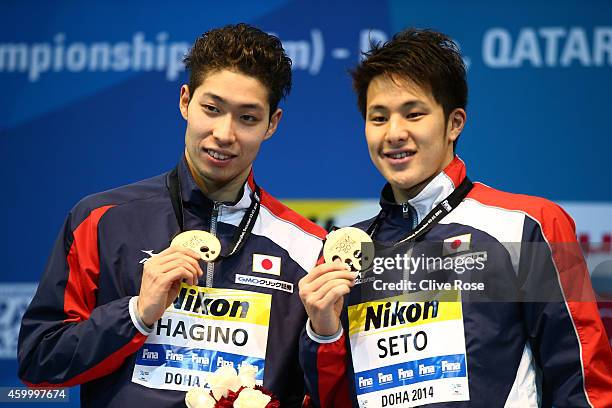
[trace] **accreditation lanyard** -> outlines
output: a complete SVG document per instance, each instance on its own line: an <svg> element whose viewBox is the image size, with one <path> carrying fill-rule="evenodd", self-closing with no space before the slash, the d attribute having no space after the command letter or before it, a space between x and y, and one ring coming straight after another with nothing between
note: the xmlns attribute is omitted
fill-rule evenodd
<svg viewBox="0 0 612 408"><path fill-rule="evenodd" d="M468 194L473 187L473 184L466 176L458 187L448 196L428 213L422 221L416 227L413 231L393 245L396 246L411 241L415 241L434 227L443 218L456 208ZM387 213L382 209L377 215L374 221L366 231L374 241L375 236L378 231L383 220Z"/></svg>
<svg viewBox="0 0 612 408"><path fill-rule="evenodd" d="M230 257L241 249L248 236L251 232L257 219L260 207L260 188L255 183L255 187L250 196L251 203L235 232L229 252L225 253L222 248L221 253L217 259L226 258ZM184 232L184 212L183 203L181 197L181 186L178 168L175 167L168 175L167 186L175 215L180 231L178 232Z"/></svg>

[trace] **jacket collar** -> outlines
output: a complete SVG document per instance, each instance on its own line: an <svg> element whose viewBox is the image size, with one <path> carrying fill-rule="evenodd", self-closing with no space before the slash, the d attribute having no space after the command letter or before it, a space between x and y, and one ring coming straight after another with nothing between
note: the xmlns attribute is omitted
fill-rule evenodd
<svg viewBox="0 0 612 408"><path fill-rule="evenodd" d="M415 211L417 218L416 224L420 223L431 210L452 193L457 186L461 183L466 176L466 171L465 164L456 154L452 161L444 170L431 180L419 194L407 202ZM382 190L380 202L381 208L393 217L397 215L402 216L402 203L396 203L392 191L391 186L388 182Z"/></svg>
<svg viewBox="0 0 612 408"><path fill-rule="evenodd" d="M178 165L178 171L181 183L181 196L185 205L189 207L194 207L203 210L212 210L216 203L217 208L222 207L230 212L247 210L251 203L251 192L255 189L255 184L252 169L239 195L240 198L235 202L216 202L208 198L201 190L195 181L188 167L184 154Z"/></svg>

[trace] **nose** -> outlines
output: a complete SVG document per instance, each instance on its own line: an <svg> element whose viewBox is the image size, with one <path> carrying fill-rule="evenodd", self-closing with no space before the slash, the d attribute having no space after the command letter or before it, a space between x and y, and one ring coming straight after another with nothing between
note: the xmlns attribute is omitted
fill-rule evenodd
<svg viewBox="0 0 612 408"><path fill-rule="evenodd" d="M235 138L234 129L232 116L229 114L225 114L218 118L214 126L213 132L213 136L216 140L219 146L230 145L235 142Z"/></svg>
<svg viewBox="0 0 612 408"><path fill-rule="evenodd" d="M400 116L396 115L392 115L388 120L388 124L386 136L386 140L390 145L395 146L403 144L409 137L409 132L406 125L404 118Z"/></svg>

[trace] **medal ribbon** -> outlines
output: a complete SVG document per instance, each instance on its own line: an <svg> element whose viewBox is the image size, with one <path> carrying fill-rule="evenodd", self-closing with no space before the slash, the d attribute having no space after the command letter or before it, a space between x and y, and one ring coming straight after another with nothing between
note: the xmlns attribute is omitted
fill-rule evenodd
<svg viewBox="0 0 612 408"><path fill-rule="evenodd" d="M395 244L394 246L410 241L415 241L420 237L427 233L432 228L443 218L458 206L462 201L466 197L473 187L473 184L466 176L458 187L447 197L429 212L422 221L418 224L414 230ZM385 211L381 210L378 214L373 222L366 231L374 241L375 236L379 229L383 219L386 215Z"/></svg>

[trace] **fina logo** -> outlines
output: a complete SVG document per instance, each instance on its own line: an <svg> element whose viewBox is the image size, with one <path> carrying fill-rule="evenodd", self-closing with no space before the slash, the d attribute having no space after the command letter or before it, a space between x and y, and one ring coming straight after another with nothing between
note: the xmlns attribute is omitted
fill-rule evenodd
<svg viewBox="0 0 612 408"><path fill-rule="evenodd" d="M358 380L359 388L361 389L366 388L373 387L374 383L373 384L373 379L369 377L365 377L365 378L360 376Z"/></svg>
<svg viewBox="0 0 612 408"><path fill-rule="evenodd" d="M21 320L23 315L36 291L37 283L0 283L0 359L16 359L17 351L17 341Z"/></svg>

